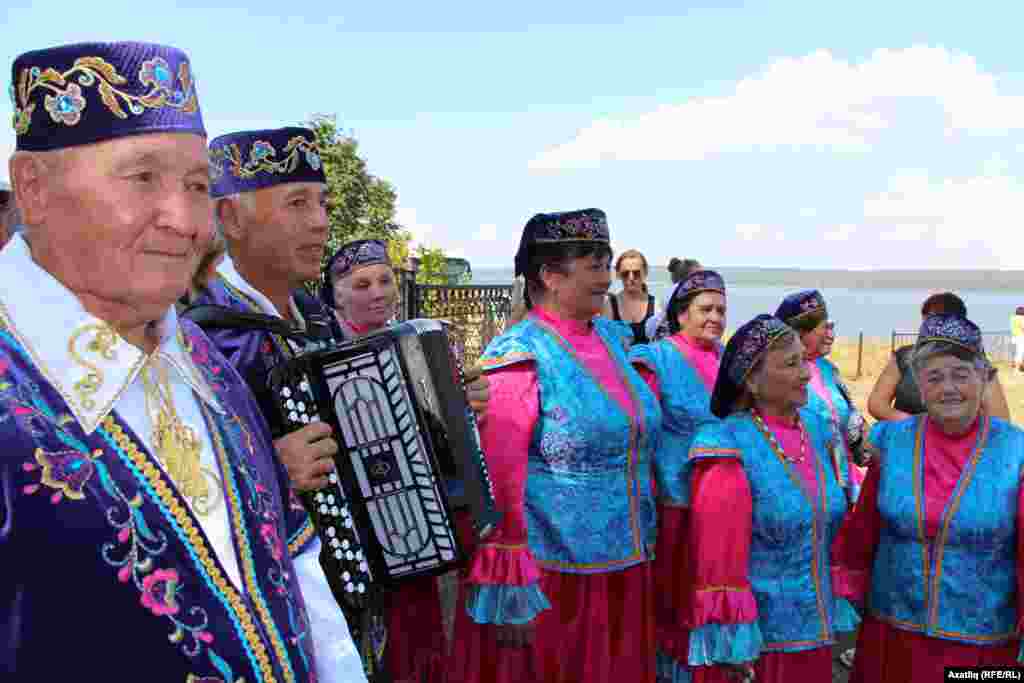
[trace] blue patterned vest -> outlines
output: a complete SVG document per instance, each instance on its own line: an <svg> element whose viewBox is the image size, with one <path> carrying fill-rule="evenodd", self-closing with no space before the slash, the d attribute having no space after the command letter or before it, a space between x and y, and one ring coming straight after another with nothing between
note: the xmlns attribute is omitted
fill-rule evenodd
<svg viewBox="0 0 1024 683"><path fill-rule="evenodd" d="M809 435L809 455L814 454L819 494L812 502L800 473L776 454L747 412L730 415L721 424L733 447L739 450L752 495L753 509L750 561L750 579L758 609L760 627L767 651L801 651L833 644L838 614L830 576L830 549L848 508L846 495L836 475L837 465L842 478L848 478L846 458L831 458L830 435L827 422L805 407L800 412ZM720 449L695 449L692 458L729 456Z"/></svg>
<svg viewBox="0 0 1024 683"><path fill-rule="evenodd" d="M1024 459L1024 431L998 418L983 420L978 431L978 442L945 509L938 537L931 539L924 537L924 468L926 417L918 416L898 422L876 424L870 438L880 451L881 474L877 503L883 524L873 567L869 608L876 617L903 629L938 638L976 644L1000 644L1014 637L1016 617L1016 523L1018 494Z"/></svg>
<svg viewBox="0 0 1024 683"><path fill-rule="evenodd" d="M719 420L710 411L710 392L691 363L670 338L653 343L634 347L629 354L633 363L645 366L656 374L660 389L663 414L663 430L661 444L653 459L659 497L668 504L682 506L689 505L690 493L688 473L688 455L693 438L699 426L706 422Z"/></svg>
<svg viewBox="0 0 1024 683"><path fill-rule="evenodd" d="M651 462L660 437L662 413L654 394L628 362L621 326L598 317L593 327L617 365L630 394L637 417L634 421L592 376L563 337L543 321L530 316L493 341L485 351L480 364L489 371L521 362L535 362L540 394L540 413L529 451L525 503L529 548L540 565L548 570L577 573L611 572L650 560L656 532L655 506L651 489Z"/></svg>

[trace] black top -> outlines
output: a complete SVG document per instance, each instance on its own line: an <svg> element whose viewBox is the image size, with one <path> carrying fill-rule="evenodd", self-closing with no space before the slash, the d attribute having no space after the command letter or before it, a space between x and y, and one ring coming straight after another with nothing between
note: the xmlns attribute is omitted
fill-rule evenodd
<svg viewBox="0 0 1024 683"><path fill-rule="evenodd" d="M639 322L629 322L634 338L634 344L644 344L650 341L646 334L645 325L646 321L655 315L655 297L649 294L647 309L644 318ZM617 295L610 295L610 302L613 316L613 320L622 321L619 308Z"/></svg>
<svg viewBox="0 0 1024 683"><path fill-rule="evenodd" d="M914 345L907 345L896 350L894 354L900 374L900 380L896 388L893 407L897 410L913 415L926 413L926 408L921 398L919 388L912 371L910 358Z"/></svg>

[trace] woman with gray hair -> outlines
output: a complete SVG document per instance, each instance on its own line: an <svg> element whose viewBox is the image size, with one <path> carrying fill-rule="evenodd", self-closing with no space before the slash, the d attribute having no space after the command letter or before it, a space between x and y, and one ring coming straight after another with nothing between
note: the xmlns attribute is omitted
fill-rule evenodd
<svg viewBox="0 0 1024 683"><path fill-rule="evenodd" d="M1008 666L1017 663L1024 595L1021 568L1024 537L1017 528L1024 510L1020 480L1024 467L1024 432L1005 420L987 415L981 398L995 374L984 353L979 329L965 317L935 314L923 322L910 364L919 384L927 413L896 421L879 422L872 429L868 441L877 454L854 512L849 516L833 548L834 581L839 594L866 608L850 682L886 683L911 680L941 680L946 667Z"/></svg>

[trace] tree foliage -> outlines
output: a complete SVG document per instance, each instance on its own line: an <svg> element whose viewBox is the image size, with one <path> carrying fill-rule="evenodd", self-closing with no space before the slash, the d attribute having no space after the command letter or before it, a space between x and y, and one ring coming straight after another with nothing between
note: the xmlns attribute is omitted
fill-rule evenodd
<svg viewBox="0 0 1024 683"><path fill-rule="evenodd" d="M314 115L305 125L315 131L323 162L328 188L328 206L329 232L325 261L342 245L354 239L375 238L388 240L392 263L402 264L408 256L410 235L395 219L397 194L391 183L370 173L366 161L359 155L357 140L339 129L336 117L332 115Z"/></svg>

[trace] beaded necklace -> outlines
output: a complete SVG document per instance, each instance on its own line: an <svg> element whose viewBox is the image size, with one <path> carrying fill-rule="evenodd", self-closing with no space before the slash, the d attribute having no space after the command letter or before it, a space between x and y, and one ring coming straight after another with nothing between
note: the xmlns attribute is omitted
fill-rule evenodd
<svg viewBox="0 0 1024 683"><path fill-rule="evenodd" d="M807 440L806 431L798 413L796 417L796 423L799 429L800 437L800 453L798 457L792 457L786 453L776 439L774 435L765 423L759 411L755 408L751 408L752 417L755 424L769 442L774 452L788 462L794 464L800 464L806 459L806 442Z"/></svg>

